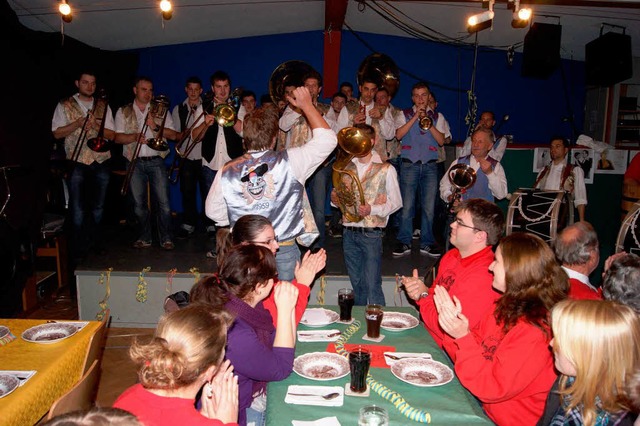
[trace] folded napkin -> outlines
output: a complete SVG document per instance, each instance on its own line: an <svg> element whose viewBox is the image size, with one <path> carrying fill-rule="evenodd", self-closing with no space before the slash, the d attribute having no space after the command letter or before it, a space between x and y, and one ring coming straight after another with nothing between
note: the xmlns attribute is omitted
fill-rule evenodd
<svg viewBox="0 0 640 426"><path fill-rule="evenodd" d="M300 405L327 406L342 406L344 402L344 388L340 386L308 386L290 385L287 390L287 394L285 398L285 403ZM325 400L321 395L327 395L333 393L339 393L339 396L329 400ZM299 394L310 394L307 396L291 395L292 393Z"/></svg>
<svg viewBox="0 0 640 426"><path fill-rule="evenodd" d="M306 309L301 319L301 322L307 324L320 324L327 323L330 319L326 312L324 308L309 308L311 309Z"/></svg>
<svg viewBox="0 0 640 426"><path fill-rule="evenodd" d="M336 329L331 329L327 330L298 330L297 332L298 340L301 342L319 342L326 341L333 342L340 338L341 334L340 330Z"/></svg>
<svg viewBox="0 0 640 426"><path fill-rule="evenodd" d="M340 422L338 421L337 417L333 416L334 417L327 417L323 418L313 421L304 421L292 420L292 426L341 426Z"/></svg>
<svg viewBox="0 0 640 426"><path fill-rule="evenodd" d="M23 386L29 379L35 375L37 371L35 370L24 370L26 371L18 370L0 370L0 374L12 375L17 377L20 381L20 382L19 386Z"/></svg>
<svg viewBox="0 0 640 426"><path fill-rule="evenodd" d="M432 359L431 354L427 353L419 353L397 352L384 352L384 359L386 363L390 366L401 360L395 360L386 355L389 355L402 359L409 358L417 358Z"/></svg>

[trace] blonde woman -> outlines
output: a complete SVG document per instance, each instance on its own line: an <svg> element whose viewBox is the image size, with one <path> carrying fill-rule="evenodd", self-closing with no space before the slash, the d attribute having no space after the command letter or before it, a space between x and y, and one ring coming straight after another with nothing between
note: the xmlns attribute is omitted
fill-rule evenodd
<svg viewBox="0 0 640 426"><path fill-rule="evenodd" d="M129 388L116 400L114 407L123 409L132 413L146 426L177 425L237 425L238 411L238 382L228 361L223 362L228 328L231 322L229 314L222 310L213 309L209 306L195 304L171 313L161 318L153 338L148 344L134 343L130 350L131 359L139 366L138 375L140 383ZM196 396L202 389L201 408L199 413L194 406Z"/></svg>
<svg viewBox="0 0 640 426"><path fill-rule="evenodd" d="M627 392L628 381L632 374L640 365L640 319L631 308L612 301L568 300L557 304L552 311L552 326L554 337L551 343L555 359L555 365L561 376L548 398L544 414L538 425L616 425L620 426L633 424L634 414L629 413L631 406Z"/></svg>

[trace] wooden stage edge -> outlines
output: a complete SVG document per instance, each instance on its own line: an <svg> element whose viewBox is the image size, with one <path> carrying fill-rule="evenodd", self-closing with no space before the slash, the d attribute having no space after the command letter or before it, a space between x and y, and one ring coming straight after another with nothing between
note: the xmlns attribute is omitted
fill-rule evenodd
<svg viewBox="0 0 640 426"><path fill-rule="evenodd" d="M76 281L79 319L92 321L101 310L99 305L108 295L107 304L111 310L111 326L123 328L155 328L159 318L163 313L163 306L166 296L181 290L188 292L200 276L192 273L161 273L157 272L137 273L121 271L108 272L104 271L81 270L76 272ZM324 304L319 298L322 278L318 278L312 286L309 304L318 304L337 305L337 295L340 288L351 287L348 276L324 275ZM382 286L387 306L411 306L403 292L397 293L395 277L383 277ZM146 298L143 303L135 298L139 288Z"/></svg>

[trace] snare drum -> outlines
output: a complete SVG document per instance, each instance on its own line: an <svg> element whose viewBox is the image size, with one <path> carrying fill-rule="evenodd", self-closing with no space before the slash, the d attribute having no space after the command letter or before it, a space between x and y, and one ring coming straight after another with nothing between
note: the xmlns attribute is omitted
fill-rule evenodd
<svg viewBox="0 0 640 426"><path fill-rule="evenodd" d="M558 232L574 222L573 206L566 191L554 191L524 188L520 188L512 193L512 197L508 207L506 236L516 232L526 232L534 234L540 237L548 243L554 242Z"/></svg>
<svg viewBox="0 0 640 426"><path fill-rule="evenodd" d="M640 201L637 201L630 209L623 221L616 241L615 253L624 251L638 255L640 255L640 229L637 228L640 226L639 220L640 212Z"/></svg>

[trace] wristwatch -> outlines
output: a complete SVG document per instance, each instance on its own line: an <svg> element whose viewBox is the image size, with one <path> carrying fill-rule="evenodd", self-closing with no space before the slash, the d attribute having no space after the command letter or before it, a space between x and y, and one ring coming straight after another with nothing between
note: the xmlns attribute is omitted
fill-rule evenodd
<svg viewBox="0 0 640 426"><path fill-rule="evenodd" d="M421 293L418 299L419 300L427 297L429 292L425 291Z"/></svg>

